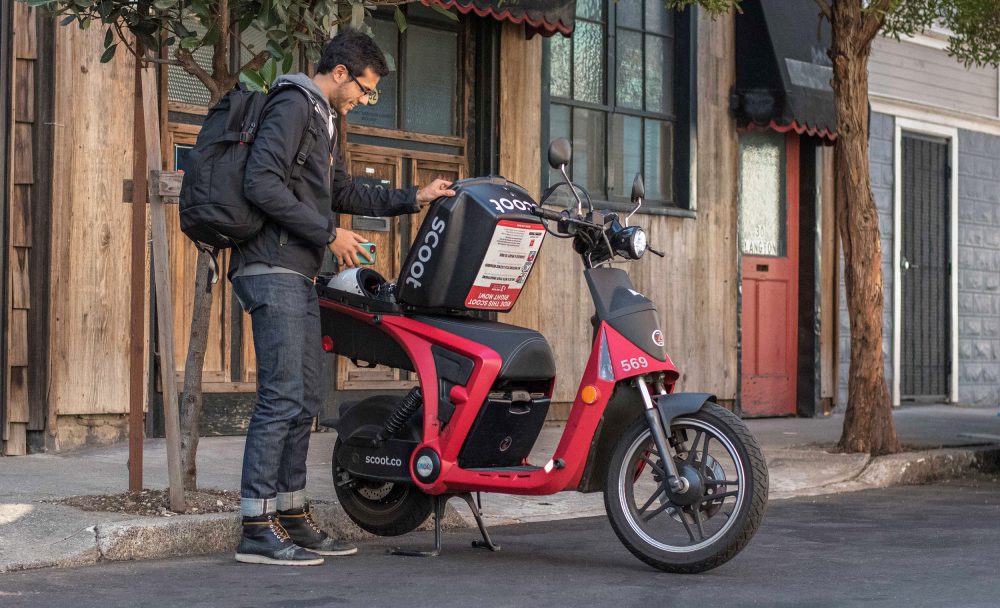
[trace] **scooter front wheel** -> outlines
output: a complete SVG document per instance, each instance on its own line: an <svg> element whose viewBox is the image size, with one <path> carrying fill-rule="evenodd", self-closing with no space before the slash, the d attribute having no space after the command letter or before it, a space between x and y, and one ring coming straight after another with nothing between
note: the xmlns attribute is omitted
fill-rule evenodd
<svg viewBox="0 0 1000 608"><path fill-rule="evenodd" d="M674 419L668 433L668 440L679 475L688 480L689 489L682 493L673 492L667 483L663 455L659 454L645 419L641 417L623 434L611 458L605 489L605 505L611 523L620 540L639 559L660 570L679 573L697 573L717 567L735 556L751 540L763 517L767 501L768 477L762 452L743 421L720 405L708 403L699 412Z"/></svg>

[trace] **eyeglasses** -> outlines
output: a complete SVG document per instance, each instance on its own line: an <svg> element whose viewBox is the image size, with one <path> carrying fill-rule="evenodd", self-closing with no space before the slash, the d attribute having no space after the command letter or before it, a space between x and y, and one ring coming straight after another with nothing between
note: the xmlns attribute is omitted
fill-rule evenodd
<svg viewBox="0 0 1000 608"><path fill-rule="evenodd" d="M361 91L368 99L368 105L373 105L378 102L379 92L377 89L371 89L364 86L357 79L350 69L346 69L351 80L358 86Z"/></svg>

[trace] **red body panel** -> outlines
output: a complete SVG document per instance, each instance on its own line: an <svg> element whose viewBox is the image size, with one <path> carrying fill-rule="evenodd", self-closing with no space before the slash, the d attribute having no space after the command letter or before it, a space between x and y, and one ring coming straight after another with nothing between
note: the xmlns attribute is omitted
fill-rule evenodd
<svg viewBox="0 0 1000 608"><path fill-rule="evenodd" d="M511 472L464 470L457 465L458 456L465 440L500 371L502 363L499 354L487 347L402 315L376 315L321 298L320 305L369 323L394 339L406 351L414 365L423 393L424 402L423 441L413 453L425 447L433 449L441 458L441 470L434 484L424 484L414 478L416 485L429 494L478 491L528 495L546 495L577 487L585 469L594 435L616 384L631 377L654 372L665 372L669 391L679 374L670 359L659 361L647 354L605 323L601 324L563 434L552 458L544 467L528 472ZM456 411L442 433L438 418L437 372L431 352L432 345L443 347L474 360L474 368L465 391L452 391L452 397L467 395L467 401L455 403ZM600 353L606 339L614 378L601 378ZM580 389L591 384L599 390L597 402L588 405L580 398ZM561 469L554 466L556 459L565 463Z"/></svg>

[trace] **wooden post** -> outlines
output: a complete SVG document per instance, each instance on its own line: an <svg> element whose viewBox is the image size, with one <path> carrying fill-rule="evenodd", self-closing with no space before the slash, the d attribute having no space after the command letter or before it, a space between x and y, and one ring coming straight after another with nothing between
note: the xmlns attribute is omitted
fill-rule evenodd
<svg viewBox="0 0 1000 608"><path fill-rule="evenodd" d="M147 186L150 205L152 232L152 254L154 274L153 280L156 296L158 339L160 358L160 374L163 396L170 501L171 511L184 512L185 506L181 467L179 419L173 336L173 315L164 202L160 194L159 180ZM148 171L160 173L162 162L157 103L157 84L155 72L151 66L141 69L142 105L144 113L145 150Z"/></svg>
<svg viewBox="0 0 1000 608"><path fill-rule="evenodd" d="M129 457L128 462L129 490L135 492L143 489L143 385L145 380L143 367L145 311L146 241L146 197L142 194L146 191L147 173L144 128L143 98L141 78L141 64L137 59L135 76L133 172L131 235L130 327L129 354Z"/></svg>

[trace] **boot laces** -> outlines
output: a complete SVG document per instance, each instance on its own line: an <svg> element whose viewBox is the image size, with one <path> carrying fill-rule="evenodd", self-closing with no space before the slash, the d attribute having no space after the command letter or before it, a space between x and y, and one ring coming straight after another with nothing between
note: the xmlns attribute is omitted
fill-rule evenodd
<svg viewBox="0 0 1000 608"><path fill-rule="evenodd" d="M322 534L323 532L314 520L312 511L309 509L304 510L304 518L307 524L316 532Z"/></svg>
<svg viewBox="0 0 1000 608"><path fill-rule="evenodd" d="M273 534L283 543L289 541L290 539L289 535L277 518L269 517L269 527Z"/></svg>

